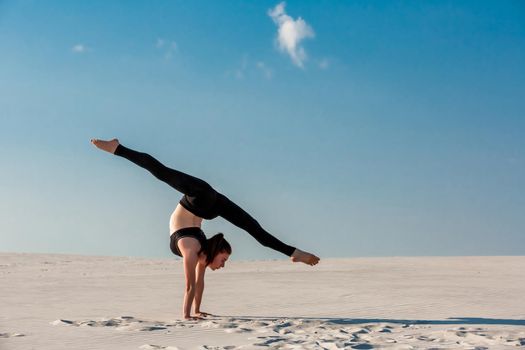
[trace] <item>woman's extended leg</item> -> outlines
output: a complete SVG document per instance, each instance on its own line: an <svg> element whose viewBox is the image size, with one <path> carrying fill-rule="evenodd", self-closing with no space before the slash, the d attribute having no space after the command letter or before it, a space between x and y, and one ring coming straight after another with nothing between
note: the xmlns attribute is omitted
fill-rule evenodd
<svg viewBox="0 0 525 350"><path fill-rule="evenodd" d="M218 193L218 211L219 215L233 224L246 231L264 246L271 248L288 256L292 256L296 248L292 246L285 244L262 228L260 224L256 220L240 207L223 195Z"/></svg>
<svg viewBox="0 0 525 350"><path fill-rule="evenodd" d="M284 254L291 257L292 262L302 262L311 265L315 265L319 262L319 258L311 253L305 252L299 249L284 243L263 229L257 221L245 211L225 196L218 192L217 201L217 209L219 215L233 224L248 232L252 236L260 243L264 246L271 248Z"/></svg>
<svg viewBox="0 0 525 350"><path fill-rule="evenodd" d="M151 155L130 149L118 143L118 140L115 139L110 141L92 140L92 143L97 147L119 156L123 157L152 173L155 177L171 186L181 193L194 197L204 197L209 196L215 198L215 190L206 182L200 179L171 168L165 166L153 157Z"/></svg>

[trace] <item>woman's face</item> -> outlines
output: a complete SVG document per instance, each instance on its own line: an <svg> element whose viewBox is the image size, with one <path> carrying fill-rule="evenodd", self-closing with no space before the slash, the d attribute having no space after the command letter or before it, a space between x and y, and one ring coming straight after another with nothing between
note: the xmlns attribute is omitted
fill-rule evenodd
<svg viewBox="0 0 525 350"><path fill-rule="evenodd" d="M212 270L216 270L220 268L224 267L225 263L228 259L229 258L229 254L226 252L220 252L220 253L216 255L214 259L209 265L209 266Z"/></svg>

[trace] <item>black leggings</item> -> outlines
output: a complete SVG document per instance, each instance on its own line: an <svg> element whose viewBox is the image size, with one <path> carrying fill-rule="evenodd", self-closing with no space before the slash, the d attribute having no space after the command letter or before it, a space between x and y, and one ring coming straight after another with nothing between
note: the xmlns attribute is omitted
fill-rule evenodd
<svg viewBox="0 0 525 350"><path fill-rule="evenodd" d="M220 216L233 224L246 231L258 241L262 245L273 249L291 257L296 247L287 245L263 229L257 221L245 211L225 196L215 190L206 182L200 179L171 168L165 166L150 155L132 150L120 144L114 154L125 158L151 172L154 176L187 196L195 206L204 207L210 218Z"/></svg>

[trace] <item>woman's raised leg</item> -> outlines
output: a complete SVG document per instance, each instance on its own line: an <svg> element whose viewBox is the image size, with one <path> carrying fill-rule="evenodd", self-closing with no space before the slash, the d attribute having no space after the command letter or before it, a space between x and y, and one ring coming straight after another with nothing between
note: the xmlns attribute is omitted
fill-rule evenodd
<svg viewBox="0 0 525 350"><path fill-rule="evenodd" d="M204 196L214 192L214 189L206 182L200 179L171 168L165 166L153 157L151 155L130 149L120 144L117 139L106 141L95 139L90 141L98 148L125 158L152 173L155 177L171 186L180 192L192 197Z"/></svg>
<svg viewBox="0 0 525 350"><path fill-rule="evenodd" d="M312 254L305 252L284 243L263 229L261 225L249 214L236 204L220 193L218 195L218 211L219 215L236 226L246 231L262 245L280 252L290 257L294 262L298 261L313 265L317 264L319 258Z"/></svg>

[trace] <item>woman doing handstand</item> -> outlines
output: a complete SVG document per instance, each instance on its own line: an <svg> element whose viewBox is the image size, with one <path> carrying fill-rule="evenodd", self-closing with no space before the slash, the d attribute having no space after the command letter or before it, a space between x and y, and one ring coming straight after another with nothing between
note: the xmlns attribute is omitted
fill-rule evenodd
<svg viewBox="0 0 525 350"><path fill-rule="evenodd" d="M120 144L116 138L109 141L94 139L90 140L97 148L125 158L151 172L155 177L171 186L184 195L170 217L170 248L173 253L183 258L186 286L183 304L183 318L188 319L194 319L209 315L200 310L204 285L204 276L206 267L216 270L222 268L232 252L231 246L224 238L222 232L208 239L201 229L202 219L210 220L219 216L246 231L264 246L274 249L290 257L293 262L301 262L311 265L317 264L319 260L317 256L288 245L282 242L263 229L259 223L245 211L222 194L213 189L208 183L200 179L171 168L165 166L148 154L135 151ZM191 316L191 307L195 300L194 309L195 316Z"/></svg>

